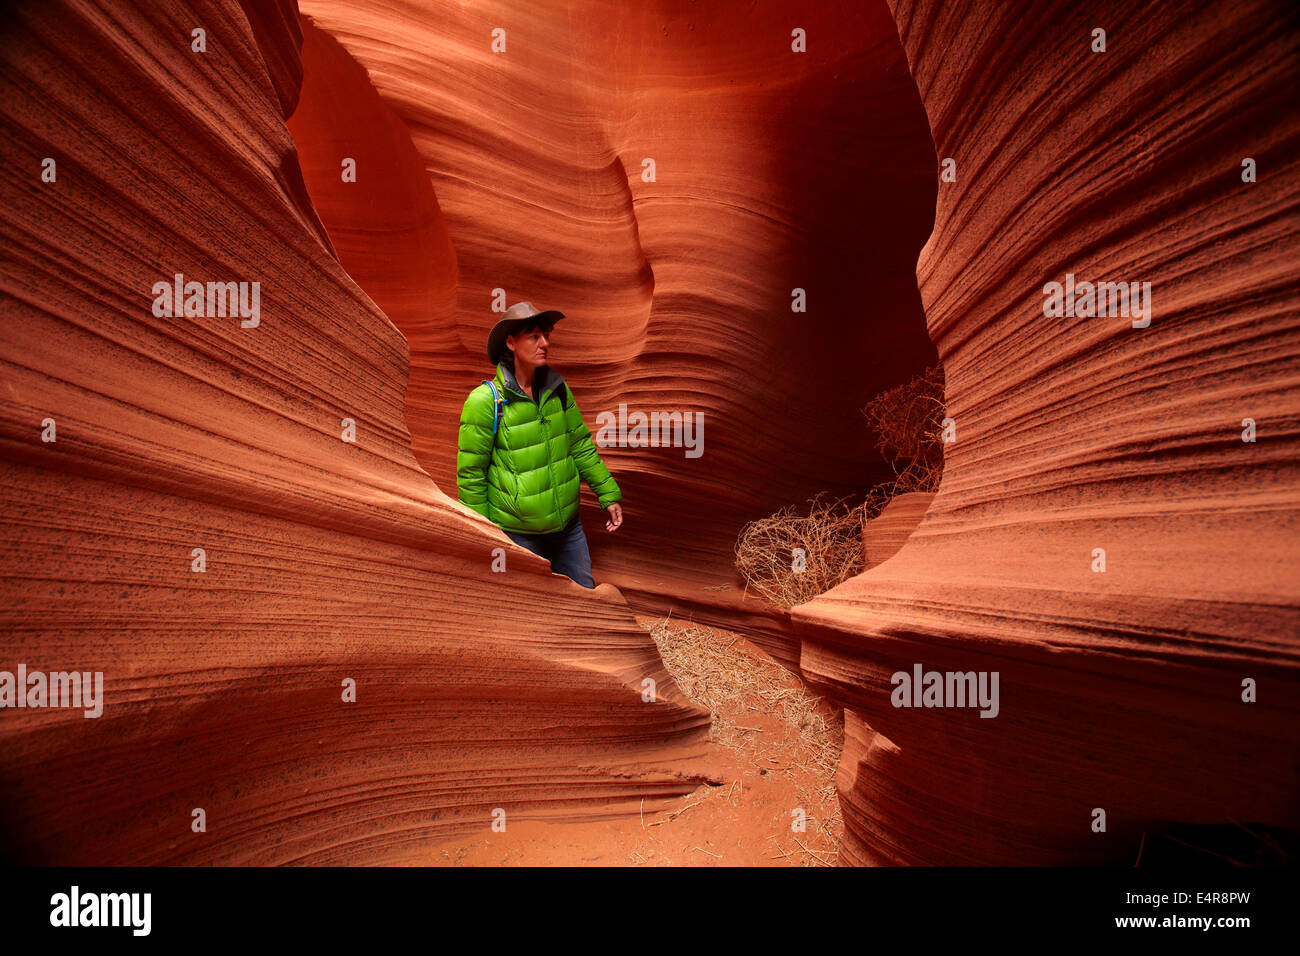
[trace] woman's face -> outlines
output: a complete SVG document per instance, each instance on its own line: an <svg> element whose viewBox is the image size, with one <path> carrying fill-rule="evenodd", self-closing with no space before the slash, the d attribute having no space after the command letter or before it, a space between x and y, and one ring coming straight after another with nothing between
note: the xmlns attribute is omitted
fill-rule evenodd
<svg viewBox="0 0 1300 956"><path fill-rule="evenodd" d="M517 363L521 362L530 367L542 366L547 364L550 341L550 334L549 330L538 328L522 333L517 336L508 336L506 340L508 347L512 349Z"/></svg>

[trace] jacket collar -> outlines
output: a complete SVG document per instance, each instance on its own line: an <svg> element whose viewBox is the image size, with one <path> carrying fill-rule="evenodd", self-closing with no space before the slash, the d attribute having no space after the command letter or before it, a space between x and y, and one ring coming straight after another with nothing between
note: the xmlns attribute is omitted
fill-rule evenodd
<svg viewBox="0 0 1300 956"><path fill-rule="evenodd" d="M563 377L548 365L539 367L535 373L534 388L538 395L537 404L542 404L547 394L556 390L564 381ZM514 374L513 364L498 363L498 377L504 389L509 389L521 397L531 400L518 384Z"/></svg>

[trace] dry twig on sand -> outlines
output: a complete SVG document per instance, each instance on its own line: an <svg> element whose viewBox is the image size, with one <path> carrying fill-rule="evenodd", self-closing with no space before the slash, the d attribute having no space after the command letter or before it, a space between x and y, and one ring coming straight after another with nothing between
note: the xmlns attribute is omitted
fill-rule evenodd
<svg viewBox="0 0 1300 956"><path fill-rule="evenodd" d="M788 773L795 769L814 784L796 786L800 807L808 818L801 865L825 865L837 855L842 826L835 776L843 746L843 712L809 693L796 676L773 660L757 656L705 626L666 620L643 624L657 643L665 666L686 696L712 713L711 738L716 742L774 764L767 773ZM760 704L759 711L783 721L791 731L785 735L753 733L752 725L737 722L752 719L754 700Z"/></svg>

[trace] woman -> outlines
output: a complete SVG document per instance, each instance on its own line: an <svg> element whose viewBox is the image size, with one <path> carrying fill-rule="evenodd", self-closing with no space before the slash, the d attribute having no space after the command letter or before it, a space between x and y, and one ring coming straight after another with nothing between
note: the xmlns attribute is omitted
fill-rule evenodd
<svg viewBox="0 0 1300 956"><path fill-rule="evenodd" d="M564 315L556 310L539 311L526 301L511 307L488 335L488 357L498 367L495 379L475 387L465 402L460 423L457 462L458 500L495 523L516 543L549 560L554 572L565 574L586 588L594 588L589 551L579 516L580 480L585 480L608 515L606 530L612 532L621 526L621 490L599 456L591 434L564 379L547 364L551 329Z"/></svg>

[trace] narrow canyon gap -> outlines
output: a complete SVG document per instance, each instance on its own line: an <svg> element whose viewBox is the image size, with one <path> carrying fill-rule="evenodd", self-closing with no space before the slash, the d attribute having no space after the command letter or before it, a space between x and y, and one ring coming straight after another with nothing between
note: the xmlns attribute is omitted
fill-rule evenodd
<svg viewBox="0 0 1300 956"><path fill-rule="evenodd" d="M1296 7L1274 0L1144 10L1123 3L894 1L853 15L800 6L814 70L788 66L791 25L760 10L728 14L668 3L557 26L531 7L436 5L398 17L363 3L303 2L322 35L305 37L295 3L204 3L207 55L189 49L190 5L112 6L69 0L0 12L0 160L0 236L3 661L106 673L103 717L29 709L0 723L0 856L40 863L385 863L414 861L435 839L486 826L495 807L530 818L575 819L690 790L709 778L708 715L681 698L625 603L552 578L542 560L512 552L510 589L491 579L484 548L505 539L454 501L447 416L482 373L487 294L522 259L523 297L570 312L554 361L573 375L587 415L616 404L706 410L706 456L692 463L630 448L606 452L632 503L681 514L595 544L600 574L644 607L723 577L738 524L821 489L858 490L872 481L861 403L939 355L957 435L926 517L896 555L799 609L767 638L818 689L846 707L841 863L1134 863L1144 836L1171 821L1300 827L1300 592L1293 570L1300 531L1299 126L1289 95L1300 83ZM876 235L845 235L869 196L892 160L901 213L862 261L900 273L867 297L913 304L900 325L860 326L844 315L861 302L852 249ZM1043 317L1041 288L1065 275L1151 281L1156 315L1145 330L1119 319ZM1001 673L999 715L891 707L891 674L914 666ZM149 288L172 274L263 283L262 322L153 316ZM390 165L361 210L319 185L338 175L339 147ZM363 117L364 143L319 114L300 53L304 43L341 115ZM877 382L813 373L896 336ZM508 27L513 60L494 62L487 43L494 27ZM609 35L639 37L621 63L607 63ZM305 81L300 152L285 126ZM955 158L956 181L935 185L935 158ZM869 180L850 196L824 166ZM662 702L640 702L643 677L657 677ZM808 289L809 313L789 312L791 288ZM1089 49L1099 20L1112 40L1105 55ZM39 179L44 158L58 160L58 183Z"/></svg>
<svg viewBox="0 0 1300 956"><path fill-rule="evenodd" d="M302 3L305 76L300 104L290 120L309 191L349 274L405 333L412 351L406 415L416 457L441 488L455 498L455 452L460 409L468 391L493 371L483 355L493 290L567 313L557 328L551 360L572 383L593 433L601 410L703 412L704 454L693 460L680 448L606 448L600 452L624 490L625 525L610 536L585 485L583 513L598 580L613 583L641 611L663 613L687 599L702 617L731 625L741 585L733 567L735 539L744 523L824 492L856 494L889 476L860 410L869 398L935 363L916 286L915 262L933 224L936 164L929 128L888 10L881 2L853 11L820 4L801 10L799 24L818 38L808 54L793 54L788 29L776 30L770 15L740 7L628 6L576 2L561 7L506 3L473 8L436 4L379 17L363 3ZM799 651L779 620L754 636L791 663ZM507 53L488 52L491 30L507 27ZM357 159L357 182L344 182L340 163ZM793 289L805 290L807 312L791 311ZM641 181L644 158L655 161L655 182Z"/></svg>

